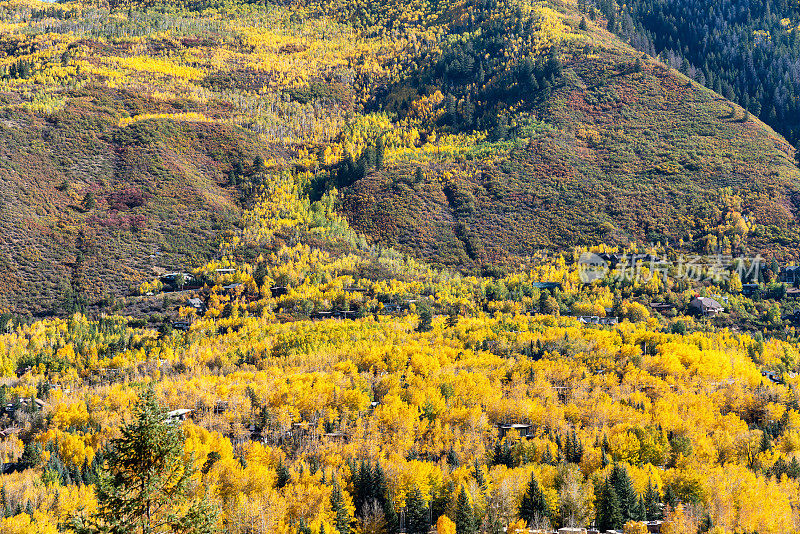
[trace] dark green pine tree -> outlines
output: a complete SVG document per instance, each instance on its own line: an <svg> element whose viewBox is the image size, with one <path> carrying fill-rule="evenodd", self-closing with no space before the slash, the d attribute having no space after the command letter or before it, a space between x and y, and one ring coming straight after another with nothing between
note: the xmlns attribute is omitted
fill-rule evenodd
<svg viewBox="0 0 800 534"><path fill-rule="evenodd" d="M631 519L635 521L646 521L646 509L645 504L643 498L640 497L637 501L637 503L634 509L634 515Z"/></svg>
<svg viewBox="0 0 800 534"><path fill-rule="evenodd" d="M298 534L313 534L312 530L310 528L307 524L304 519L301 519L300 523L297 530Z"/></svg>
<svg viewBox="0 0 800 534"><path fill-rule="evenodd" d="M331 510L335 513L334 524L339 534L350 534L350 517L346 507L341 488L339 487L338 483L335 483L330 499L331 505Z"/></svg>
<svg viewBox="0 0 800 534"><path fill-rule="evenodd" d="M419 489L415 486L408 494L406 498L406 530L407 534L428 534L429 530L428 511L426 504Z"/></svg>
<svg viewBox="0 0 800 534"><path fill-rule="evenodd" d="M387 492L386 501L383 507L386 524L386 534L399 534L400 530L400 520L394 505L392 494Z"/></svg>
<svg viewBox="0 0 800 534"><path fill-rule="evenodd" d="M354 481L354 504L357 516L362 517L366 505L370 503L373 498L373 470L371 464L367 462L361 462L357 472L357 476Z"/></svg>
<svg viewBox="0 0 800 534"><path fill-rule="evenodd" d="M625 467L618 464L614 464L609 479L609 483L613 486L619 500L620 509L624 522L635 519L637 503L639 498L636 493L631 480Z"/></svg>
<svg viewBox="0 0 800 534"><path fill-rule="evenodd" d="M388 487L386 481L385 473L380 464L376 462L376 463L372 470L372 490L373 498L376 499L382 508L386 508L388 497Z"/></svg>
<svg viewBox="0 0 800 534"><path fill-rule="evenodd" d="M3 517L8 517L11 515L11 511L8 500L6 488L5 483L0 491L0 498L2 506Z"/></svg>
<svg viewBox="0 0 800 534"><path fill-rule="evenodd" d="M653 482L648 478L648 485L644 495L644 501L646 516L646 520L651 521L659 520L663 518L663 508L658 490L652 483Z"/></svg>
<svg viewBox="0 0 800 534"><path fill-rule="evenodd" d="M282 488L286 486L291 480L291 476L288 468L282 463L277 467L276 488Z"/></svg>
<svg viewBox="0 0 800 534"><path fill-rule="evenodd" d="M456 505L455 516L455 520L456 534L474 534L475 530L473 511L468 495L463 485L460 490Z"/></svg>
<svg viewBox="0 0 800 534"><path fill-rule="evenodd" d="M449 480L432 495L431 507L432 517L435 521L442 515L448 515L448 517L452 517L451 506L454 500L456 500L456 488L453 480Z"/></svg>
<svg viewBox="0 0 800 534"><path fill-rule="evenodd" d="M430 305L423 301L418 307L418 319L417 332L428 332L432 330L432 324L433 314Z"/></svg>
<svg viewBox="0 0 800 534"><path fill-rule="evenodd" d="M614 530L622 527L624 522L620 508L619 500L613 485L607 480L601 485L599 494L596 499L596 526L598 530L603 531Z"/></svg>
<svg viewBox="0 0 800 534"><path fill-rule="evenodd" d="M372 493L383 511L387 534L395 534L399 533L400 525L399 518L395 509L393 499L387 484L385 473L380 463L376 462L372 470L371 476L372 484Z"/></svg>
<svg viewBox="0 0 800 534"><path fill-rule="evenodd" d="M532 524L541 518L546 519L550 519L550 512L549 507L540 488L537 480L534 474L532 474L519 507L519 516L526 521L527 524Z"/></svg>
<svg viewBox="0 0 800 534"><path fill-rule="evenodd" d="M678 501L676 496L670 485L668 485L665 490L663 500L664 504L668 506L673 509L677 506Z"/></svg>
<svg viewBox="0 0 800 534"><path fill-rule="evenodd" d="M488 493L488 488L483 471L482 467L476 462L474 469L474 476L477 484L481 491L484 495Z"/></svg>
<svg viewBox="0 0 800 534"><path fill-rule="evenodd" d="M184 437L182 427L168 422L165 410L160 406L152 389L146 389L136 407L134 419L121 427L121 437L111 440L105 454L106 463L99 474L96 489L98 508L89 518L80 513L71 519L71 528L81 534L158 534L173 533L196 534L216 532L217 511L202 498L191 498L192 489L193 461L184 459Z"/></svg>

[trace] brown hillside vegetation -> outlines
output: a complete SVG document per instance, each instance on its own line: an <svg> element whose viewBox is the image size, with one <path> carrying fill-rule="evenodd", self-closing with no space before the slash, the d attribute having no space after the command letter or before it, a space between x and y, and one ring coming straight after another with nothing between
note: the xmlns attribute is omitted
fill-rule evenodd
<svg viewBox="0 0 800 534"><path fill-rule="evenodd" d="M215 251L215 236L238 216L237 195L224 187L230 159L253 161L253 138L239 128L219 124L149 120L118 128L120 108L154 109L156 104L126 92L92 89L70 93L63 109L46 118L34 113L5 112L0 129L0 150L4 164L0 172L0 226L5 237L2 246L5 264L1 306L24 301L32 313L50 310L63 297L65 284L86 292L90 298L98 299L105 293L127 293L132 285L159 265L192 266Z"/></svg>
<svg viewBox="0 0 800 534"><path fill-rule="evenodd" d="M466 0L449 4L323 1L287 6L208 2L136 3L121 11L91 2L52 4L22 0L0 3L0 153L0 229L7 238L0 242L0 306L40 314L99 302L105 293L126 294L158 269L169 271L199 266L213 255L218 241L263 184L266 172L289 171L311 201L337 189L338 207L368 240L398 247L435 263L465 267L526 256L541 248L668 241L675 248L794 257L798 239L797 206L799 178L791 149L779 136L720 97L646 57L640 57L572 3Z"/></svg>

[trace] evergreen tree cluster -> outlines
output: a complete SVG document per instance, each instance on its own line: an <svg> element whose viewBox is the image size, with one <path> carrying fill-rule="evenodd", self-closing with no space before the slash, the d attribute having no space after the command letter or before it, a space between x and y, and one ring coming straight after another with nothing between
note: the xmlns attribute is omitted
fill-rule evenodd
<svg viewBox="0 0 800 534"><path fill-rule="evenodd" d="M503 140L508 134L508 119L500 110L512 105L530 106L560 82L563 68L559 46L553 46L543 54L536 56L526 50L518 50L514 43L535 41L536 20L519 10L506 17L492 16L500 9L498 0L476 1L476 8L463 21L454 21L449 28L449 34L459 37L449 42L442 52L422 58L408 76L385 94L377 96L375 105L404 117L411 111L411 103L421 96L431 94L437 87L444 96L445 112L440 119L440 125L454 131L489 130L495 140Z"/></svg>
<svg viewBox="0 0 800 534"><path fill-rule="evenodd" d="M629 521L648 521L661 519L663 515L663 505L657 488L648 479L648 487L643 495L637 494L626 468L620 464L615 464L606 480L596 487L596 527L602 531L609 530L621 530L625 523Z"/></svg>
<svg viewBox="0 0 800 534"><path fill-rule="evenodd" d="M387 534L397 534L400 530L400 524L398 515L393 503L392 496L388 488L384 471L378 462L373 463L363 461L357 464L353 462L350 466L352 475L353 495L353 501L356 517L363 520L370 511L375 510L382 514L385 522L385 530ZM341 530L339 534L344 534Z"/></svg>
<svg viewBox="0 0 800 534"><path fill-rule="evenodd" d="M518 512L520 517L525 520L527 525L540 524L542 520L549 521L551 517L551 511L537 480L532 474L520 504Z"/></svg>

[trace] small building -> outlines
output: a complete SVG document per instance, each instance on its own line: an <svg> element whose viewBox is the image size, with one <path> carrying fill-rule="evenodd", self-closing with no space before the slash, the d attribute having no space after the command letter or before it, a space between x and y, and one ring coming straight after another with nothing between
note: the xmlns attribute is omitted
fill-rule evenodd
<svg viewBox="0 0 800 534"><path fill-rule="evenodd" d="M172 325L173 329L181 331L188 331L190 328L190 322L188 321L182 320L184 321L173 321Z"/></svg>
<svg viewBox="0 0 800 534"><path fill-rule="evenodd" d="M783 380L780 375L776 372L770 371L762 371L762 375L773 383L776 384L783 384Z"/></svg>
<svg viewBox="0 0 800 534"><path fill-rule="evenodd" d="M674 309L675 307L674 305L667 303L651 303L650 306L654 311L661 313Z"/></svg>
<svg viewBox="0 0 800 534"><path fill-rule="evenodd" d="M19 433L21 429L17 427L10 427L2 430L0 430L0 438L5 439L13 435L15 435Z"/></svg>
<svg viewBox="0 0 800 534"><path fill-rule="evenodd" d="M509 433L513 431L517 432L520 437L526 438L532 435L531 428L532 430L531 424L517 423L512 424L502 424L498 425L499 433L500 440L510 434Z"/></svg>
<svg viewBox="0 0 800 534"><path fill-rule="evenodd" d="M197 281L193 274L182 272L172 272L160 276L160 280L163 285L173 288L194 288L198 287Z"/></svg>
<svg viewBox="0 0 800 534"><path fill-rule="evenodd" d="M616 317L585 316L579 316L578 321L583 324L606 325L614 325L618 324L618 318Z"/></svg>
<svg viewBox="0 0 800 534"><path fill-rule="evenodd" d="M234 291L238 288L243 286L245 284L241 283L233 283L222 287L223 290L229 292Z"/></svg>
<svg viewBox="0 0 800 534"><path fill-rule="evenodd" d="M716 315L724 310L723 306L717 301L708 297L695 297L689 304L690 309L704 316Z"/></svg>
<svg viewBox="0 0 800 534"><path fill-rule="evenodd" d="M562 290L562 284L557 282L534 282L530 285L536 289L544 289L551 290L557 289Z"/></svg>
<svg viewBox="0 0 800 534"><path fill-rule="evenodd" d="M800 283L800 266L785 266L780 269L779 276L779 280L782 282L791 284Z"/></svg>
<svg viewBox="0 0 800 534"><path fill-rule="evenodd" d="M187 300L189 306L201 313L205 311L206 307L202 299L198 298L191 298Z"/></svg>
<svg viewBox="0 0 800 534"><path fill-rule="evenodd" d="M192 417L193 410L183 408L185 409L178 409L171 411L167 413L167 422L177 422L184 421Z"/></svg>
<svg viewBox="0 0 800 534"><path fill-rule="evenodd" d="M358 287L354 286L350 286L343 289L346 293L347 292L366 293L369 290L366 288Z"/></svg>
<svg viewBox="0 0 800 534"><path fill-rule="evenodd" d="M605 261L611 269L615 268L624 258L625 256L620 254L614 253L601 253L597 255L601 258L601 259Z"/></svg>

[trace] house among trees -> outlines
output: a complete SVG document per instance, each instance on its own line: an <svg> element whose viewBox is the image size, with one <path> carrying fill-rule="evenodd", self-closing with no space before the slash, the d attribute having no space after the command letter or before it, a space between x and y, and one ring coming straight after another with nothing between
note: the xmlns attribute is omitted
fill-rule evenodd
<svg viewBox="0 0 800 534"><path fill-rule="evenodd" d="M785 266L780 269L779 276L779 281L790 284L800 283L800 266Z"/></svg>
<svg viewBox="0 0 800 534"><path fill-rule="evenodd" d="M708 297L695 297L689 304L689 308L704 316L715 315L723 311L723 306L717 301Z"/></svg>
<svg viewBox="0 0 800 534"><path fill-rule="evenodd" d="M651 303L650 306L654 311L661 313L671 310L675 308L675 306L669 303Z"/></svg>
<svg viewBox="0 0 800 534"><path fill-rule="evenodd" d="M286 295L288 292L288 287L284 286L275 286L270 288L272 298L277 298L281 296Z"/></svg>
<svg viewBox="0 0 800 534"><path fill-rule="evenodd" d="M616 317L585 316L579 316L578 319L580 323L585 324L608 325L614 325L618 324L618 318Z"/></svg>
<svg viewBox="0 0 800 534"><path fill-rule="evenodd" d="M754 296L759 289L759 284L753 283L748 284L742 284L742 288L741 292L742 296L750 298L750 297Z"/></svg>
<svg viewBox="0 0 800 534"><path fill-rule="evenodd" d="M189 330L191 325L189 321L183 320L179 320L181 321L173 321L172 324L173 329L181 331L187 331Z"/></svg>
<svg viewBox="0 0 800 534"><path fill-rule="evenodd" d="M200 287L196 278L192 274L183 272L172 272L160 276L159 278L165 289L172 291L187 289L195 289Z"/></svg>
<svg viewBox="0 0 800 534"><path fill-rule="evenodd" d="M532 429L531 424L515 423L513 424L502 424L498 425L499 433L499 438L501 439L505 437L512 431L516 431L520 437L525 437L532 436L531 429Z"/></svg>
<svg viewBox="0 0 800 534"><path fill-rule="evenodd" d="M624 259L624 255L613 253L602 253L597 255L609 264L607 265L613 269Z"/></svg>
<svg viewBox="0 0 800 534"><path fill-rule="evenodd" d="M184 421L191 418L193 411L192 409L178 409L171 411L167 413L167 422L171 423Z"/></svg>
<svg viewBox="0 0 800 534"><path fill-rule="evenodd" d="M189 306L195 309L197 312L202 314L206 311L206 307L202 299L198 298L189 298L188 301Z"/></svg>

